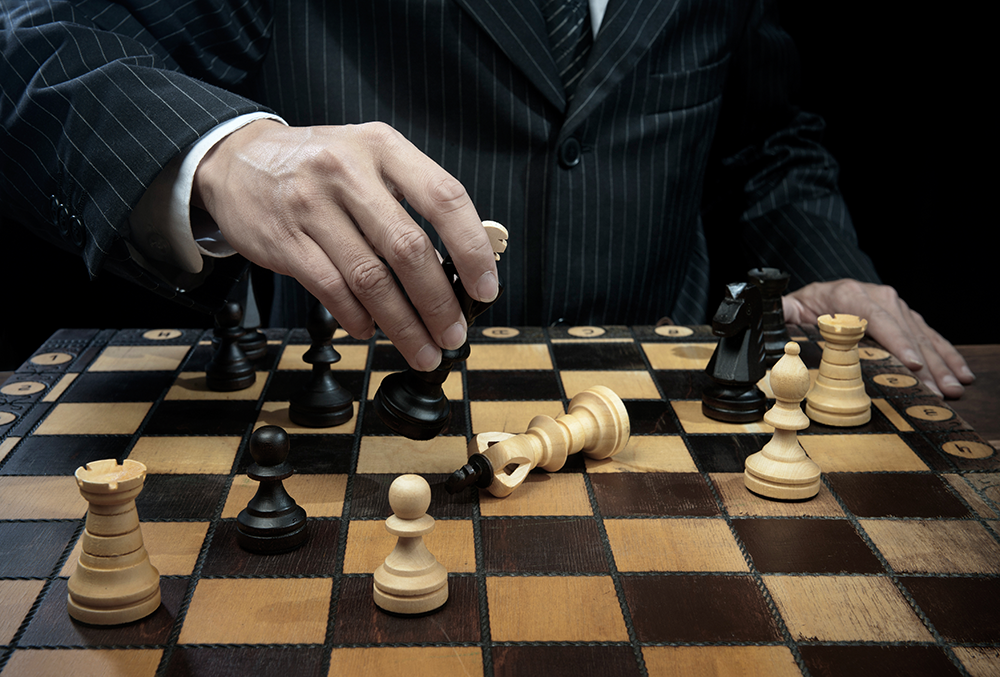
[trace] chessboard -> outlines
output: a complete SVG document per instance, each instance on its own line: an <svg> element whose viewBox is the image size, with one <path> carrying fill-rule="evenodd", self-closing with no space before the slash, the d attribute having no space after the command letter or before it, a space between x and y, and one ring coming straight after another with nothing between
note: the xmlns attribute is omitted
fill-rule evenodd
<svg viewBox="0 0 1000 677"><path fill-rule="evenodd" d="M15 675L672 675L1000 674L1000 460L997 452L888 353L867 338L861 345L863 380L873 402L871 422L852 429L811 424L798 439L823 472L819 495L801 503L766 500L745 490L743 461L771 438L767 424L724 424L703 417L699 403L715 341L707 327L471 328L471 356L444 384L453 412L444 434L422 443L395 436L374 414L371 400L382 378L406 365L384 337L359 342L338 331L336 377L356 397L354 418L332 429L300 428L288 420L288 400L307 378L305 330L265 330L269 345L251 388L224 394L206 389L204 369L212 354L211 337L200 330L60 330L0 387L0 667L4 677ZM67 581L76 566L87 506L73 481L76 467L103 458L140 460L148 469L144 488L136 502L145 545L161 577L161 607L142 621L103 628L76 622L67 614ZM523 432L535 414L559 415L575 394L594 385L608 386L623 399L631 421L631 441L617 456L597 461L576 453L559 472L535 471L506 499L473 488L451 495L443 481L465 462L471 435L486 431ZM412 618L383 612L373 604L372 575L396 542L385 530L390 482L403 473L418 473L430 481L435 529L424 541L449 572L449 601L436 612ZM246 474L250 433L268 423L289 432L294 473L283 485L308 515L309 540L300 549L280 555L253 555L237 546L236 516L256 491ZM823 352L816 327L790 328L813 375Z"/></svg>

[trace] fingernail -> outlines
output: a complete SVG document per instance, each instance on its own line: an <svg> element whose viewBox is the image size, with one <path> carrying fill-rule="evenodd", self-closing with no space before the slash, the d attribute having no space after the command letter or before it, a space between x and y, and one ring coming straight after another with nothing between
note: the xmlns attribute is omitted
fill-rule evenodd
<svg viewBox="0 0 1000 677"><path fill-rule="evenodd" d="M444 348L451 350L456 350L462 346L466 340L466 328L460 323L455 323L448 328L442 335L442 343Z"/></svg>
<svg viewBox="0 0 1000 677"><path fill-rule="evenodd" d="M975 380L975 376L967 366L963 366L960 370L961 376L971 382Z"/></svg>
<svg viewBox="0 0 1000 677"><path fill-rule="evenodd" d="M487 302L492 301L498 296L499 288L497 277L491 272L487 272L482 275L477 283L476 290L477 295L480 301Z"/></svg>
<svg viewBox="0 0 1000 677"><path fill-rule="evenodd" d="M419 350L414 359L416 368L421 371L432 371L441 363L441 350L435 345L431 344L427 344Z"/></svg>
<svg viewBox="0 0 1000 677"><path fill-rule="evenodd" d="M920 356L914 351L908 350L903 352L903 360L911 369L919 369L923 368L924 364Z"/></svg>

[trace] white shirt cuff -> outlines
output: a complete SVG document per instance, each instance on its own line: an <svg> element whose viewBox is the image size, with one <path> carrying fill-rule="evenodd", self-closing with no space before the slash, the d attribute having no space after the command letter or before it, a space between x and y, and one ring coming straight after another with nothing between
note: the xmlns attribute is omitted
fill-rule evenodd
<svg viewBox="0 0 1000 677"><path fill-rule="evenodd" d="M130 215L131 244L146 257L170 264L190 273L199 273L203 266L202 256L225 257L235 253L207 212L191 207L191 195L195 171L203 158L218 142L233 132L258 119L272 119L287 124L279 117L269 113L259 112L240 116L219 124L168 163L150 185Z"/></svg>

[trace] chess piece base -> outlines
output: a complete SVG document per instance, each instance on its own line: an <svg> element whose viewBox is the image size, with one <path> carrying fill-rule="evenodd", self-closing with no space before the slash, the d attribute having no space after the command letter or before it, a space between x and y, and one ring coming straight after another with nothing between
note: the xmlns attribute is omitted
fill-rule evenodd
<svg viewBox="0 0 1000 677"><path fill-rule="evenodd" d="M749 423L758 421L762 419L766 410L767 401L762 391L755 385L748 389L718 386L707 389L703 395L702 404L702 412L706 417L716 420L729 423Z"/></svg>
<svg viewBox="0 0 1000 677"><path fill-rule="evenodd" d="M379 418L392 430L410 439L421 441L432 439L442 432L450 420L451 412L450 403L443 393L438 397L431 397L419 392L420 387L408 371L391 374L384 379L373 400L373 405Z"/></svg>
<svg viewBox="0 0 1000 677"><path fill-rule="evenodd" d="M756 475L749 467L752 456L747 459L748 466L744 472L744 485L752 492L770 499L791 500L802 500L809 499L817 495L820 489L821 482L818 476L813 480L802 484L786 484L773 481Z"/></svg>
<svg viewBox="0 0 1000 677"><path fill-rule="evenodd" d="M445 580L444 586L425 594L410 596L397 595L381 590L377 583L373 583L373 595L376 605L385 610L394 613L410 615L426 613L437 609L444 605L449 597L447 580Z"/></svg>
<svg viewBox="0 0 1000 677"><path fill-rule="evenodd" d="M72 593L67 594L67 607L69 615L76 620L85 623L95 625L115 625L133 622L141 619L153 613L160 606L161 600L159 584L149 597L123 607L95 607L87 606L75 600Z"/></svg>
<svg viewBox="0 0 1000 677"><path fill-rule="evenodd" d="M863 425L869 422L871 418L871 412L870 405L865 407L860 411L840 411L836 412L823 410L812 405L811 401L807 401L805 408L806 415L813 421L825 425L837 427L850 427Z"/></svg>

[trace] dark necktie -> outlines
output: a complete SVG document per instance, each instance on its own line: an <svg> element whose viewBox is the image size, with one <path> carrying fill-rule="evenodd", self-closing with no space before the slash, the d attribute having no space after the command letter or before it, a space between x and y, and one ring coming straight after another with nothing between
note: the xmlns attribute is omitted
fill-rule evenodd
<svg viewBox="0 0 1000 677"><path fill-rule="evenodd" d="M549 36L551 50L557 64L567 97L569 100L586 65L587 53L592 42L592 33L589 20L588 0L542 0L542 12L545 17Z"/></svg>

